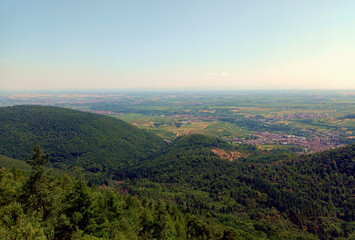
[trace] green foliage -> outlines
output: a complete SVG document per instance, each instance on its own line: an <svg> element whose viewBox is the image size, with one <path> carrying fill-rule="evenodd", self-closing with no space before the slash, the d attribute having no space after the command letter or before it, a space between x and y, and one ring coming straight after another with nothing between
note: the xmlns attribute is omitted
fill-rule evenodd
<svg viewBox="0 0 355 240"><path fill-rule="evenodd" d="M130 164L155 152L164 145L164 141L158 137L137 128L121 120L110 117L55 107L26 105L28 106L24 106L4 107L0 108L0 153L9 157L23 160L28 159L34 142L38 142L45 150L48 157L51 162L52 166L64 169L68 167L80 166L89 171L94 172L105 172L110 171L124 165Z"/></svg>
<svg viewBox="0 0 355 240"><path fill-rule="evenodd" d="M25 170L29 170L32 168L24 161L7 157L3 155L0 155L0 167L4 167L5 168L10 169L15 166L20 169Z"/></svg>
<svg viewBox="0 0 355 240"><path fill-rule="evenodd" d="M47 181L43 186L43 193L36 191L32 194L41 194L46 200L46 208L38 207L33 203L37 201L33 197L24 199L22 195L16 193L22 189L28 188L28 182L31 178L19 173L15 174L7 170L0 170L0 187L2 196L8 196L0 202L0 239L207 239L236 239L234 238L222 238L225 231L228 236L234 234L231 228L225 229L225 227L211 220L205 221L200 220L196 217L184 214L178 209L177 205L167 202L149 200L145 198L138 198L131 195L122 194L111 188L102 189L96 188L89 188L81 178L72 179L67 176L54 177L48 176Z"/></svg>
<svg viewBox="0 0 355 240"><path fill-rule="evenodd" d="M6 170L0 170L0 190L2 198L0 204L0 238L21 239L242 239L261 239L267 236L273 237L285 233L277 229L277 223L256 222L256 224L244 217L240 217L218 212L231 210L222 205L216 206L214 211L204 211L206 205L200 201L202 195L187 189L187 194L194 202L185 201L186 207L181 208L180 202L182 199L177 191L173 201L161 199L154 200L142 197L136 197L125 193L123 184L119 186L118 191L111 187L104 186L98 187L88 187L82 178L77 177L73 179L66 175L57 177L48 175L42 168L34 168L30 174L25 174L15 168L10 171ZM42 150L36 147L32 159L42 159ZM337 225L334 225L337 233L341 236L342 232ZM308 236L292 228L299 236ZM260 201L265 202L265 196L260 194ZM201 143L209 140L197 137ZM222 161L211 155L215 160ZM330 234L334 233L331 229ZM281 227L286 231L285 227Z"/></svg>
<svg viewBox="0 0 355 240"><path fill-rule="evenodd" d="M34 171L43 171L43 167L48 161L48 160L43 152L42 148L40 147L38 143L36 143L33 148L33 156L29 159L26 162L31 166Z"/></svg>
<svg viewBox="0 0 355 240"><path fill-rule="evenodd" d="M224 214L231 216L240 216L244 215L243 222L254 221L258 220L254 227L255 231L265 233L267 237L280 236L284 230L280 230L280 225L288 228L296 225L301 229L317 235L322 239L328 239L334 237L347 237L354 229L354 212L355 200L353 195L355 183L353 176L355 169L355 145L311 155L296 156L284 151L271 152L264 156L265 160L261 160L261 155L257 154L240 161L231 162L220 159L211 152L211 146L224 146L219 141L200 135L193 135L178 139L158 157L127 169L121 178L128 178L134 181L127 184L131 192L145 196L174 200L188 212L195 214L217 213L214 218L224 224L239 228L235 223L236 219L220 218ZM265 224L272 220L275 225ZM352 230L345 230L345 225L351 228ZM159 183L158 186L150 182ZM210 238L206 235L201 238ZM275 159L270 161L267 157ZM199 228L201 224L195 223Z"/></svg>

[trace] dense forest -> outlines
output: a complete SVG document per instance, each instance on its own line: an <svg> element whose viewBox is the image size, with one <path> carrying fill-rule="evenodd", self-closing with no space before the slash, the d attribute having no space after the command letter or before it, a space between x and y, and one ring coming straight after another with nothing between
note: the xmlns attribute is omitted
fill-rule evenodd
<svg viewBox="0 0 355 240"><path fill-rule="evenodd" d="M161 138L137 128L121 120L101 115L77 111L63 108L44 106L36 106L26 105L0 108L0 154L17 159L26 160L30 154L34 142L38 142L45 150L51 162L54 167L71 169L74 166L80 166L89 171L94 172L106 171L109 169L114 169L120 166L127 165L159 150L165 143Z"/></svg>
<svg viewBox="0 0 355 240"><path fill-rule="evenodd" d="M152 201L145 198L139 198L111 189L89 188L81 177L71 178L67 175L60 177L54 177L46 173L41 165L34 164L32 173L23 173L16 168L10 170L0 170L0 239L190 239L203 235L197 225L200 224L200 220L190 215L184 215L177 209L176 205L159 201ZM215 227L219 229L222 237L234 234L233 229L221 226L203 223L202 226L209 228ZM34 158L35 162L39 159Z"/></svg>
<svg viewBox="0 0 355 240"><path fill-rule="evenodd" d="M178 139L170 149L155 159L128 169L122 175L122 179L130 179L134 182L126 185L135 193L144 196L171 199L191 210L200 213L214 213L220 222L227 225L244 215L248 219L267 221L273 218L290 222L302 229L318 236L322 239L329 239L337 237L348 237L354 230L355 182L354 178L355 168L355 145L351 145L341 149L331 150L311 155L292 156L288 159L265 163L254 163L243 160L231 162L220 159L210 151L210 146L218 144L218 140L199 135L192 135ZM226 214L230 214L227 219L219 218L219 214Z"/></svg>
<svg viewBox="0 0 355 240"><path fill-rule="evenodd" d="M1 109L9 118L1 114L0 165L6 168L0 169L0 239L350 239L355 238L355 144L310 155L298 155L291 149L262 150L250 145L228 143L216 138L199 135L182 136L167 144L159 138L113 118L53 107L21 106ZM239 155L234 159L224 159L211 150L216 148L222 152ZM74 155L85 143L90 145L86 152L79 156ZM15 141L29 145L29 150L20 147ZM67 155L63 155L66 146L70 147ZM99 169L93 168L99 164Z"/></svg>
<svg viewBox="0 0 355 240"><path fill-rule="evenodd" d="M15 167L10 170L0 169L0 239L7 239L225 239L266 239L271 232L276 230L278 223L269 223L258 221L251 221L245 231L219 222L209 214L199 213L192 209L185 209L176 203L162 199L158 200L151 198L134 196L128 193L126 189L120 187L98 186L89 187L81 177L57 176L50 175L43 166L48 161L40 147L36 145L33 152L33 156L27 161L32 168L30 172L24 172ZM312 235L288 225L277 239L313 239Z"/></svg>

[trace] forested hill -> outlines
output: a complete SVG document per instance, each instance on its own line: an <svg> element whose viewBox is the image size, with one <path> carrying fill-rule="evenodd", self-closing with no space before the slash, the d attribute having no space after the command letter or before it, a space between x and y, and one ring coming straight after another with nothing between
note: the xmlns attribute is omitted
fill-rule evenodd
<svg viewBox="0 0 355 240"><path fill-rule="evenodd" d="M211 151L212 148L217 148L231 151L236 150L243 153L250 153L256 150L255 146L245 145L233 145L219 139L195 134L197 135L189 135L178 138L153 159L146 160L139 164L126 169L125 173L127 178L145 178L147 177L158 182L171 182L183 183L187 182L191 184L196 182L200 182L199 187L203 187L204 183L199 181L207 178L212 179L224 172L228 172L231 167L234 166L233 163L227 160L223 160Z"/></svg>
<svg viewBox="0 0 355 240"><path fill-rule="evenodd" d="M162 139L121 120L106 116L56 107L29 105L5 107L0 108L0 154L10 157L23 160L28 159L33 147L34 142L38 142L43 148L45 152L48 156L54 167L67 168L76 165L93 172L103 171L132 163L146 157L146 156L159 150L165 144Z"/></svg>
<svg viewBox="0 0 355 240"><path fill-rule="evenodd" d="M134 184L126 184L132 193L159 199L169 199L180 204L190 211L204 215L210 215L223 224L245 231L251 225L267 233L269 238L274 238L293 226L316 235L322 239L332 239L338 237L349 237L355 230L354 194L355 190L355 144L345 147L311 155L293 156L284 160L265 163L253 162L254 155L247 158L231 162L220 158L211 152L211 147L218 145L223 148L223 143L204 136L193 135L178 139L159 156L153 160L144 162L121 173L123 179L131 179ZM243 146L239 146L239 151L251 151Z"/></svg>

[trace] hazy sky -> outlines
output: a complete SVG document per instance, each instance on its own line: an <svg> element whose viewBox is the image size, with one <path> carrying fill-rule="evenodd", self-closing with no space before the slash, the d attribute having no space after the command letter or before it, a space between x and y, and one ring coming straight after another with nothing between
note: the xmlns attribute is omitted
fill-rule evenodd
<svg viewBox="0 0 355 240"><path fill-rule="evenodd" d="M0 0L0 90L67 89L146 89L192 88L197 89L315 89L331 88L344 89L355 89L355 0L279 0L229 1L219 0L211 1L205 0L171 1L167 0L109 1L52 0L36 1Z"/></svg>

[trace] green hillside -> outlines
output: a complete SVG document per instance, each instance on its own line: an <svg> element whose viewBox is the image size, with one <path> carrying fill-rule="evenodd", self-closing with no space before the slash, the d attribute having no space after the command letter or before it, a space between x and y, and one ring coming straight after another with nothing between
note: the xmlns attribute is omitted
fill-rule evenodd
<svg viewBox="0 0 355 240"><path fill-rule="evenodd" d="M29 170L31 169L30 165L29 165L24 161L7 157L3 155L0 155L0 168L5 168L10 169L14 167L14 166L18 168L18 169L25 170Z"/></svg>
<svg viewBox="0 0 355 240"><path fill-rule="evenodd" d="M278 161L263 163L254 162L252 158L259 158L258 153L245 159L233 161L223 160L211 152L211 147L223 144L211 138L198 135L193 135L178 139L154 160L148 161L126 170L122 175L122 179L129 179L135 184L126 184L132 193L157 199L163 199L176 202L189 211L203 215L213 216L215 220L225 225L234 227L242 234L252 233L248 227L252 226L266 233L265 237L275 239L283 235L282 239L291 238L290 229L297 228L314 234L322 239L331 239L337 237L347 237L355 231L355 199L353 194L355 190L354 174L355 170L355 145L311 155L294 156Z"/></svg>
<svg viewBox="0 0 355 240"><path fill-rule="evenodd" d="M106 116L78 111L63 108L44 106L25 105L21 106L5 107L0 108L0 154L17 159L26 160L31 152L34 142L38 142L43 148L53 166L65 169L74 166L80 166L87 170L92 172L107 171L136 162L157 151L164 145L164 141L160 138L137 128L121 120Z"/></svg>
<svg viewBox="0 0 355 240"><path fill-rule="evenodd" d="M241 216L239 219L237 228L230 224L221 223L218 219L214 218L215 213L202 214L200 209L192 207L187 209L176 203L162 198L157 200L144 197L131 196L121 184L114 187L104 186L89 188L80 177L71 178L67 175L63 174L57 176L49 175L43 166L44 162L41 149L36 148L31 158L31 172L22 172L15 168L11 170L0 169L0 239L81 239L85 240L112 239L172 239L191 240L196 239L227 240L250 239L266 239L271 231L275 232L272 236L279 234L276 239L316 239L310 234L302 231L293 226L279 228L283 231L273 231L277 224L272 222L272 227L263 228L262 222L251 220ZM229 217L225 213L224 217Z"/></svg>

